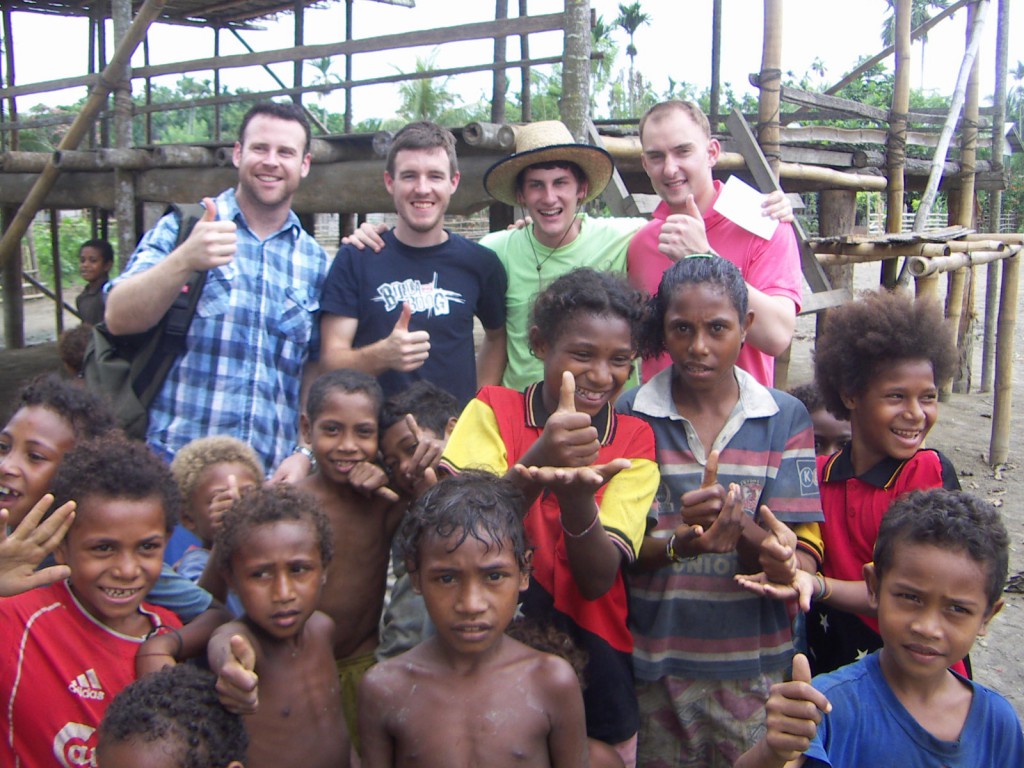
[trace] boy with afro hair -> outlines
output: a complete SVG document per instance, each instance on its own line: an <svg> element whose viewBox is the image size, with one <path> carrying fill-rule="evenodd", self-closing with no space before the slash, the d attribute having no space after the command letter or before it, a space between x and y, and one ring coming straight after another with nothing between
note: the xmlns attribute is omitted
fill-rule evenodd
<svg viewBox="0 0 1024 768"><path fill-rule="evenodd" d="M862 570L870 562L881 519L893 500L912 490L939 487L960 490L956 473L950 461L938 451L924 448L924 440L938 416L938 385L951 376L957 360L957 350L939 304L881 290L867 293L830 313L826 333L818 340L815 356L816 381L827 410L838 419L851 422L851 443L830 457L818 456L818 476L825 521L820 527L820 539L811 525L801 530L800 547L814 556L820 565L813 591L814 605L808 619L808 639L814 673L829 672L881 647L878 624L870 607Z"/></svg>

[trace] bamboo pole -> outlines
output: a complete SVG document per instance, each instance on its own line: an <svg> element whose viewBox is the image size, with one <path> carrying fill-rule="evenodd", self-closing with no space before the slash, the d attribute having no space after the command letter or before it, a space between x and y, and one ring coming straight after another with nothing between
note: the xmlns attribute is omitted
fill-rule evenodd
<svg viewBox="0 0 1024 768"><path fill-rule="evenodd" d="M117 81L118 75L140 43L148 27L158 16L167 0L145 0L130 28L120 42L110 62L100 76L76 119L61 142L59 149L74 149L79 145L99 112L108 94ZM50 163L42 172L0 239L0 265L5 265L12 258L33 218L57 180L61 172Z"/></svg>
<svg viewBox="0 0 1024 768"><path fill-rule="evenodd" d="M978 0L975 9L973 22L970 31L970 41L967 46L958 75L947 119L940 134L940 140L932 159L933 169L922 197L914 222L914 232L923 231L929 214L933 205L941 177L941 169L947 155L950 140L965 100L967 83L980 43L989 0Z"/></svg>
<svg viewBox="0 0 1024 768"><path fill-rule="evenodd" d="M816 255L822 263L829 262L842 263L841 259L825 258L830 256L847 257L853 263L876 261L903 256L945 256L953 251L950 243L897 243L893 244L881 243L835 243L827 242L818 244L814 249Z"/></svg>
<svg viewBox="0 0 1024 768"><path fill-rule="evenodd" d="M911 19L911 0L896 0L894 34L895 54L895 77L886 153L888 186L887 190L886 233L900 233L902 229L905 183L906 138L909 107L911 45L910 35ZM895 258L883 262L880 275L881 284L891 288L896 284L898 266Z"/></svg>
<svg viewBox="0 0 1024 768"><path fill-rule="evenodd" d="M529 33L522 33L520 37L520 59L526 63L520 67L521 81L520 101L521 105L521 117L524 122L532 122L532 75L529 63L530 58L529 51ZM528 16L528 0L519 0L519 17Z"/></svg>
<svg viewBox="0 0 1024 768"><path fill-rule="evenodd" d="M939 275L936 273L915 279L915 295L917 300L924 301L938 301L938 295Z"/></svg>
<svg viewBox="0 0 1024 768"><path fill-rule="evenodd" d="M916 278L946 272L950 272L972 266L997 262L1016 254L1017 250L1011 251L979 251L967 253L955 253L948 256L929 258L917 256L908 258L908 269L911 275Z"/></svg>
<svg viewBox="0 0 1024 768"><path fill-rule="evenodd" d="M59 224L59 211L55 209L50 209L50 225L51 253L53 269L55 301L55 325L58 336L64 330L63 314L63 300L62 277Z"/></svg>
<svg viewBox="0 0 1024 768"><path fill-rule="evenodd" d="M114 169L115 199L114 215L118 223L117 236L119 266L123 269L137 244L135 206L135 180L133 172L123 169ZM131 68L129 57L113 73L116 78L113 97L113 124L114 128L113 145L120 148L130 148L134 145L132 129ZM118 46L127 36L132 26L132 0L111 0L114 36ZM145 30L140 39L145 40Z"/></svg>
<svg viewBox="0 0 1024 768"><path fill-rule="evenodd" d="M960 135L961 145L961 163L958 217L956 223L967 228L974 226L975 199L975 180L979 110L979 62L975 56L967 82ZM974 267L963 267L965 286L960 326L956 329L959 364L952 382L952 391L959 393L968 393L971 387L975 313L975 297L976 274ZM968 28L972 27L978 6L971 5L968 12ZM969 36L964 45L969 47L970 41Z"/></svg>
<svg viewBox="0 0 1024 768"><path fill-rule="evenodd" d="M995 89L993 96L994 113L992 119L992 134L991 141L993 170L1001 172L1003 168L1002 159L1003 155L1006 96L1006 78L1008 58L1009 0L998 0L997 27ZM993 386L995 353L995 334L997 315L998 278L999 274L998 267L994 262L987 266L981 379L980 392L990 392ZM990 195L989 230L999 232L1002 207L1002 190L996 189Z"/></svg>
<svg viewBox="0 0 1024 768"><path fill-rule="evenodd" d="M1002 278L995 357L995 384L992 433L990 442L989 463L993 466L1005 463L1009 455L1009 440L1012 410L1013 370L1013 352L1018 294L1020 255L1018 254L1003 261Z"/></svg>
<svg viewBox="0 0 1024 768"><path fill-rule="evenodd" d="M948 278L946 305L946 318L953 331L958 334L961 321L966 285L966 274L964 270L959 269L951 272L947 272ZM939 399L943 402L948 401L952 391L953 379L939 384ZM908 270L906 263L903 270Z"/></svg>

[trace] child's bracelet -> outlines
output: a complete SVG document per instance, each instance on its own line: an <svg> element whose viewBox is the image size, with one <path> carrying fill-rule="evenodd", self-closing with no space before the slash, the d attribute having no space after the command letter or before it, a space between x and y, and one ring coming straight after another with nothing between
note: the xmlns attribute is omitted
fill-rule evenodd
<svg viewBox="0 0 1024 768"><path fill-rule="evenodd" d="M599 507L595 511L595 515L593 520L581 533L573 533L568 530L562 522L562 529L566 537L572 539L580 539L588 535L592 531L593 531L599 522L600 512Z"/></svg>
<svg viewBox="0 0 1024 768"><path fill-rule="evenodd" d="M818 572L813 575L818 586L818 590L816 594L813 598L813 602L821 602L826 600L832 595L832 590L829 586L825 576L822 573Z"/></svg>
<svg viewBox="0 0 1024 768"><path fill-rule="evenodd" d="M667 542L665 550L667 559L673 563L680 563L696 559L697 555L687 556L683 556L678 554L675 548L675 545L677 538L674 532Z"/></svg>
<svg viewBox="0 0 1024 768"><path fill-rule="evenodd" d="M165 654L151 654L154 655L168 655L177 660L180 656L183 650L183 639L178 629L164 624L154 628L147 639L165 634L173 634L177 642L177 647L173 653ZM142 655L150 655L148 654L136 654L137 656Z"/></svg>

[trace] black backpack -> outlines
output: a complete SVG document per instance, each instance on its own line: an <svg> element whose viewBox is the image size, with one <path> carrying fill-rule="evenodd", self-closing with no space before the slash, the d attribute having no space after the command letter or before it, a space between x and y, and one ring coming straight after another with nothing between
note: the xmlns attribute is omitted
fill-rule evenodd
<svg viewBox="0 0 1024 768"><path fill-rule="evenodd" d="M130 437L141 439L145 437L148 421L148 409L164 382L171 366L184 349L185 338L204 286L207 272L193 272L165 316L152 328L139 334L117 336L110 333L103 322L95 325L84 356L82 373L87 388L108 401L118 423ZM195 225L203 217L204 209L200 204L173 204L168 210L179 217L179 230L175 248L187 239Z"/></svg>

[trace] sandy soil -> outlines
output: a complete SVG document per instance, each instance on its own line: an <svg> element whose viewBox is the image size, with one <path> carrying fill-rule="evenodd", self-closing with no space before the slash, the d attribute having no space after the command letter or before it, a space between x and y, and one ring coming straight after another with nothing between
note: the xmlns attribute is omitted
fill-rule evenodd
<svg viewBox="0 0 1024 768"><path fill-rule="evenodd" d="M993 394L989 393L954 395L940 406L940 418L928 439L929 445L946 453L959 471L962 487L999 505L1011 534L1010 575L1024 573L1024 478L1021 468L1021 447L1016 437L1024 432L1024 371L1020 363L1024 350L1024 318L1023 314L1015 337L1014 394L1017 407L1013 415L1009 462L993 470L987 462L992 421ZM972 654L975 674L978 680L1006 695L1024 720L1024 594L1007 593L1005 607L992 623L987 637L979 639ZM26 334L30 348L0 353L0 408L8 403L20 382L42 370L56 370L59 366L54 343L54 312L49 300L27 301ZM799 319L790 374L791 386L811 379L811 353L814 337L814 318L804 317ZM877 265L863 265L857 268L856 283L867 288L877 277ZM984 270L980 270L976 293L979 315L983 312ZM974 378L980 383L981 330L979 321ZM66 328L77 322L69 313L65 313Z"/></svg>

